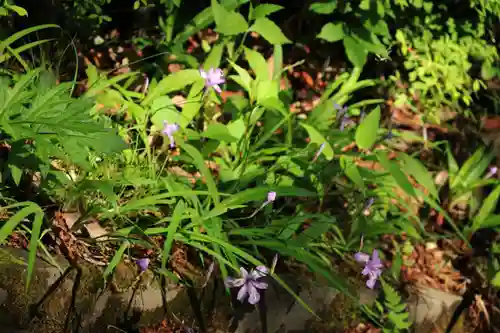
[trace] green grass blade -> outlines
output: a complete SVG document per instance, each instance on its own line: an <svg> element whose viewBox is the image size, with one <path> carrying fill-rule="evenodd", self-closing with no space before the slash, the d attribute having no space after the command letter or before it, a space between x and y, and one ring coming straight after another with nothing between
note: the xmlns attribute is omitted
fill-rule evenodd
<svg viewBox="0 0 500 333"><path fill-rule="evenodd" d="M35 209L35 216L31 233L31 237L29 247L28 265L26 286L26 290L28 289L33 275L33 271L35 266L37 252L39 239L43 222L43 218L44 214L40 207L33 203L33 209Z"/></svg>
<svg viewBox="0 0 500 333"><path fill-rule="evenodd" d="M195 165L205 180L209 191L214 201L216 206L220 204L220 195L217 189L217 187L211 172L205 163L203 157L199 151L194 147L188 144L184 143L180 144L181 148L185 150L190 156L192 158Z"/></svg>
<svg viewBox="0 0 500 333"><path fill-rule="evenodd" d="M113 257L112 259L106 268L103 274L104 281L105 280L107 280L108 276L113 273L113 272L116 267L120 262L124 254L124 253L129 246L130 243L128 241L124 241L120 246L120 247Z"/></svg>
<svg viewBox="0 0 500 333"><path fill-rule="evenodd" d="M14 206L19 206L23 205L26 206L19 211L6 222L5 222L0 229L0 243L3 243L6 239L22 221L24 219L30 215L35 214L33 226L31 230L31 235L29 247L28 264L26 287L27 290L30 284L35 264L39 238L43 221L44 214L42 209L36 204L32 202L25 202Z"/></svg>
<svg viewBox="0 0 500 333"><path fill-rule="evenodd" d="M184 203L181 199L177 204L172 215L172 220L169 225L167 229L167 236L164 245L161 261L161 268L165 270L167 264L175 234L176 234L181 222L183 218L183 213L186 208Z"/></svg>
<svg viewBox="0 0 500 333"><path fill-rule="evenodd" d="M11 35L7 38L4 40L0 42L0 53L4 53L5 49L6 48L15 42L19 39L25 36L34 32L49 28L61 28L57 25L53 24L43 24L45 25L40 25L25 29L15 33Z"/></svg>

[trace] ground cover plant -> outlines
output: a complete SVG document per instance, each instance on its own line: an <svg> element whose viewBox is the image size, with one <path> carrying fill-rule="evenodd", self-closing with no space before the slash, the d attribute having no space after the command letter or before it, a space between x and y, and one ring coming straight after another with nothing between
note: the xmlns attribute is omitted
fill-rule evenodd
<svg viewBox="0 0 500 333"><path fill-rule="evenodd" d="M55 255L62 254L70 263L68 270L81 270L80 261L101 263L103 282L111 286L114 269L122 262L136 262L139 271L181 283L192 292L195 321L188 325L168 318L162 326L142 328L144 332L162 332L180 325L185 330L210 332L210 313L196 302L211 280L220 282L233 309L248 303L259 308L272 285L284 289L318 319L311 332L404 332L415 330L407 303L407 294L429 287L464 296L453 315L435 328L447 333L458 327L465 332L497 332L500 295L500 264L498 152L500 65L498 54L500 0L442 1L404 0L350 1L259 1L237 0L185 1L64 1L43 3L50 15L37 14L37 2L4 1L0 9L0 62L1 208L0 242L29 250L26 288L30 286L37 256L56 264ZM345 319L330 320L316 313L284 276L338 289L347 305ZM375 291L377 298L369 305L360 303L359 291L362 286Z"/></svg>

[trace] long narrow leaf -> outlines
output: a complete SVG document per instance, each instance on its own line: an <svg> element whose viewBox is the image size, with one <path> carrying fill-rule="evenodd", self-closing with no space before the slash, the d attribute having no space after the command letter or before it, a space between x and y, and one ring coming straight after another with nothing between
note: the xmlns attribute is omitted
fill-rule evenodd
<svg viewBox="0 0 500 333"><path fill-rule="evenodd" d="M117 252L115 254L103 273L103 278L106 280L110 274L112 274L117 265L119 264L124 254L124 253L129 246L130 243L128 241L124 241L121 245Z"/></svg>
<svg viewBox="0 0 500 333"><path fill-rule="evenodd" d="M169 225L167 229L167 236L164 245L161 261L161 268L166 270L166 264L167 264L175 234L176 234L181 222L183 218L183 211L185 210L185 206L184 201L180 200L177 204L172 215L172 220Z"/></svg>

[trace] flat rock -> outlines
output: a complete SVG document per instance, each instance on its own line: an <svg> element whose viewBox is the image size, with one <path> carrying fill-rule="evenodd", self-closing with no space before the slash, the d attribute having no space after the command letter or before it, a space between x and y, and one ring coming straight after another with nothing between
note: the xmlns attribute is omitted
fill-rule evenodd
<svg viewBox="0 0 500 333"><path fill-rule="evenodd" d="M434 329L440 330L444 332L455 310L463 299L461 296L436 289L427 287L420 286L415 292L411 294L408 300L408 305L410 317L410 321L414 323L414 328L415 332L430 332ZM453 333L460 332L463 326L460 322L453 331Z"/></svg>
<svg viewBox="0 0 500 333"><path fill-rule="evenodd" d="M157 324L164 318L165 310L164 304L168 303L169 311L188 312L191 307L184 288L170 281L163 290L151 272L145 272L136 288L131 288L121 293L112 292L104 287L101 270L93 266L83 266L81 276L77 277L75 270L43 301L38 312L34 312L34 307L55 284L61 276L61 271L57 268L41 259L37 261L30 287L26 291L27 252L23 250L4 248L0 248L0 332L20 332L39 333L62 332L67 322L73 332L96 332L103 333L110 332L117 333L117 328L125 331L138 328L144 325ZM115 271L115 283L121 282L128 287L137 277L136 267L123 265ZM72 297L74 297L75 312L68 316ZM68 266L60 257L57 261L61 269L65 270Z"/></svg>
<svg viewBox="0 0 500 333"><path fill-rule="evenodd" d="M293 332L309 332L308 329L312 321L316 320L313 314L305 308L291 295L281 287L271 283L271 287L264 292L262 310L267 314L263 318L254 307L244 306L237 310L233 318L233 327L229 332L242 333L250 333L265 332L270 333ZM297 282L293 283L293 278L289 278L287 282L289 286L296 290L299 297L316 313L321 313L330 308L332 302L339 293L337 290L324 286L313 285L304 281L299 291Z"/></svg>

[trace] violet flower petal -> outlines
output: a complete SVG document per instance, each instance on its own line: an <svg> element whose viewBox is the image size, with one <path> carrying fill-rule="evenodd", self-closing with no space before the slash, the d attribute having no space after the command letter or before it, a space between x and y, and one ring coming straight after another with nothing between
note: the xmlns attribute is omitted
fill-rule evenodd
<svg viewBox="0 0 500 333"><path fill-rule="evenodd" d="M199 69L200 76L204 79L206 80L208 76L207 72L202 69Z"/></svg>
<svg viewBox="0 0 500 333"><path fill-rule="evenodd" d="M240 287L245 283L245 279L241 278L239 278L227 277L225 281L225 286L228 288Z"/></svg>
<svg viewBox="0 0 500 333"><path fill-rule="evenodd" d="M150 263L150 259L148 258L141 258L143 259L138 259L136 262L141 272L142 272L148 269Z"/></svg>
<svg viewBox="0 0 500 333"><path fill-rule="evenodd" d="M269 269L265 266L258 266L250 273L252 279L255 280L257 279L265 276L268 275L269 271Z"/></svg>
<svg viewBox="0 0 500 333"><path fill-rule="evenodd" d="M210 85L214 85L223 84L225 81L224 75L222 70L220 68L212 69L214 68L210 69L207 76L210 81Z"/></svg>
<svg viewBox="0 0 500 333"><path fill-rule="evenodd" d="M380 268L382 267L382 263L379 257L378 251L375 248L372 253L371 261L370 263L372 267L376 268Z"/></svg>
<svg viewBox="0 0 500 333"><path fill-rule="evenodd" d="M373 289L374 289L376 281L376 278L371 278L367 280L366 285L368 288Z"/></svg>
<svg viewBox="0 0 500 333"><path fill-rule="evenodd" d="M207 72L202 69L199 70L200 74L200 75L205 81L205 87L208 88L212 87L216 92L221 93L222 91L219 85L225 83L225 81L224 74L222 70L218 68L214 69L215 68L210 68Z"/></svg>
<svg viewBox="0 0 500 333"><path fill-rule="evenodd" d="M240 289L237 295L237 299L241 302L243 302L247 294L248 286L249 286L248 284L244 284Z"/></svg>
<svg viewBox="0 0 500 333"><path fill-rule="evenodd" d="M246 280L249 274L247 270L245 268L241 267L240 268L240 274L242 278Z"/></svg>
<svg viewBox="0 0 500 333"><path fill-rule="evenodd" d="M179 129L180 128L178 124L175 123L171 124L167 122L169 121L164 121L163 123L164 127L162 131L162 134L166 135L169 139L170 143L170 147L174 149L175 145L174 133L176 133Z"/></svg>
<svg viewBox="0 0 500 333"><path fill-rule="evenodd" d="M361 252L359 252L355 254L354 257L355 260L361 263L366 263L368 262L370 258L369 255Z"/></svg>
<svg viewBox="0 0 500 333"><path fill-rule="evenodd" d="M252 283L249 283L248 286L248 292L249 296L248 298L248 302L253 305L258 303L260 299L260 294L259 292Z"/></svg>
<svg viewBox="0 0 500 333"><path fill-rule="evenodd" d="M268 284L264 282L252 281L250 282L255 288L260 289L266 289L268 288Z"/></svg>

